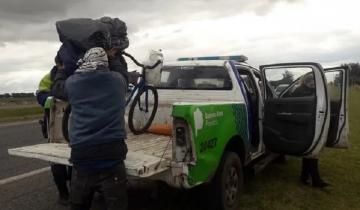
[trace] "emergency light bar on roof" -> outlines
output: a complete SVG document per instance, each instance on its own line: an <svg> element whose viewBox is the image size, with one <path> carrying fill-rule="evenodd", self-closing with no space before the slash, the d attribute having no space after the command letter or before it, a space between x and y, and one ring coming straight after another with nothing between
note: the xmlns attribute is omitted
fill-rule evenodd
<svg viewBox="0 0 360 210"><path fill-rule="evenodd" d="M248 58L246 56L242 55L238 55L234 56L216 56L198 57L189 57L179 58L176 60L180 61L184 61L201 60L232 60L240 62L244 62L248 60Z"/></svg>

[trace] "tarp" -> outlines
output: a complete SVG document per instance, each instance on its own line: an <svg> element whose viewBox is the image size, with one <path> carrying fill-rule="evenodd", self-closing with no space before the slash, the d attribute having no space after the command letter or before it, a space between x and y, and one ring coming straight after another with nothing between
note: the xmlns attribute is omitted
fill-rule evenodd
<svg viewBox="0 0 360 210"><path fill-rule="evenodd" d="M129 42L127 36L127 28L125 23L117 18L104 17L95 20L88 18L75 18L59 21L56 22L56 28L61 42L69 41L78 48L80 48L85 51L95 46L96 44L96 39L94 39L94 35L98 36L100 33L103 37L108 46L119 48L123 50L129 46Z"/></svg>

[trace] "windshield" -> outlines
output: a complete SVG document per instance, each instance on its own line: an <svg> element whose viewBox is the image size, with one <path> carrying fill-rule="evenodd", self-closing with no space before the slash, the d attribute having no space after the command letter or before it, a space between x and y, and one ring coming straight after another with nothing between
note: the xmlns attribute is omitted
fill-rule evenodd
<svg viewBox="0 0 360 210"><path fill-rule="evenodd" d="M162 68L161 79L161 84L156 88L163 89L183 89L206 90L228 90L232 89L232 84L229 76L227 72L224 67L218 66L165 66Z"/></svg>

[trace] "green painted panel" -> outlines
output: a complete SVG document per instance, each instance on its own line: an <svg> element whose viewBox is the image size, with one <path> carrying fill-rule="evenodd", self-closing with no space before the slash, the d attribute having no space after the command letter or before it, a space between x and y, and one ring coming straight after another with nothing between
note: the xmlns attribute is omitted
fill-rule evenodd
<svg viewBox="0 0 360 210"><path fill-rule="evenodd" d="M247 113L245 104L239 104L225 103L223 104L178 104L173 106L173 116L184 119L191 126L196 152L197 161L195 166L190 166L189 171L189 179L188 181L190 185L195 185L206 181L210 178L216 170L222 156L224 149L231 138L237 135L242 136L240 137L248 143L248 126Z"/></svg>

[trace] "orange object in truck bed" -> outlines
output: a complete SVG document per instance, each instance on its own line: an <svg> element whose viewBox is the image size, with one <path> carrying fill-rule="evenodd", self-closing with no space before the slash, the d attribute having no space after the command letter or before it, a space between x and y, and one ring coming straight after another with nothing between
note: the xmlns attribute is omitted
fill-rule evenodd
<svg viewBox="0 0 360 210"><path fill-rule="evenodd" d="M172 135L172 125L170 124L153 124L155 125L151 125L147 131L147 132L155 134L170 136Z"/></svg>

